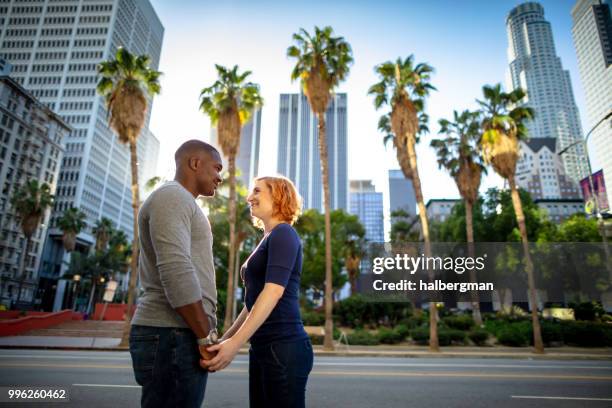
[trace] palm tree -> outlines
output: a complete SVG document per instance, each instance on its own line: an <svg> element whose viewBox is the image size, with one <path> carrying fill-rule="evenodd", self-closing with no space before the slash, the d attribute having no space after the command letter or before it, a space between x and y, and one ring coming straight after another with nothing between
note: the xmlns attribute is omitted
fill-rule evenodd
<svg viewBox="0 0 612 408"><path fill-rule="evenodd" d="M437 152L439 166L445 168L453 178L465 203L466 225L466 233L469 256L474 258L473 207L478 198L478 194L482 173L487 172L478 148L478 142L480 135L479 112L471 112L466 110L461 113L453 111L453 122L446 119L439 120L441 134L446 135L445 139L433 139L430 144ZM478 326L482 325L478 295L477 291L471 291L473 320ZM472 283L476 281L475 270L470 270L470 279Z"/></svg>
<svg viewBox="0 0 612 408"><path fill-rule="evenodd" d="M233 273L237 248L236 225L236 157L239 149L242 126L250 119L255 108L263 105L263 100L259 91L259 85L246 81L252 71L238 72L237 64L231 69L219 65L215 65L218 77L214 83L201 91L201 100L200 109L210 117L211 124L217 126L217 133L220 146L228 162L229 184L229 232L230 238L229 249L227 297L224 325L224 330L228 329L232 323L231 305L233 304L234 292L234 284Z"/></svg>
<svg viewBox="0 0 612 408"><path fill-rule="evenodd" d="M298 33L293 34L294 44L287 49L287 56L298 60L291 74L292 81L300 79L303 91L307 98L311 108L317 118L318 126L318 144L324 192L323 200L325 215L325 328L324 349L333 350L333 322L332 318L333 302L331 228L329 177L325 114L332 92L348 75L350 66L353 61L351 46L341 37L333 37L333 27L327 26L322 29L315 26L313 36L301 27Z"/></svg>
<svg viewBox="0 0 612 408"><path fill-rule="evenodd" d="M11 199L11 204L16 214L20 219L21 228L26 239L24 245L21 256L19 269L21 275L16 303L19 303L21 296L21 290L26 277L25 262L30 245L31 238L38 227L44 215L45 211L53 205L54 196L50 192L50 187L45 183L41 184L36 180L31 180L16 189Z"/></svg>
<svg viewBox="0 0 612 408"><path fill-rule="evenodd" d="M111 235L113 231L113 224L111 220L103 216L101 219L97 221L92 231L96 239L95 248L96 251L102 251L105 249L111 238Z"/></svg>
<svg viewBox="0 0 612 408"><path fill-rule="evenodd" d="M346 242L345 249L345 268L347 272L351 290L351 295L356 294L357 292L357 277L359 277L361 260L366 254L364 249L365 243L363 238L358 238L356 239L351 239Z"/></svg>
<svg viewBox="0 0 612 408"><path fill-rule="evenodd" d="M120 346L126 348L129 338L132 305L134 304L136 292L138 248L138 213L140 200L139 195L137 145L137 140L145 122L148 105L147 96L152 96L159 93L161 89L159 82L160 72L150 68L150 58L145 55L136 56L132 54L123 47L119 47L114 59L102 62L98 67L98 72L101 77L97 85L97 92L106 97L106 103L109 115L109 125L117 133L119 142L129 145L131 168L131 183L133 218L133 236L131 270L128 292L127 310L122 338Z"/></svg>
<svg viewBox="0 0 612 408"><path fill-rule="evenodd" d="M411 55L404 59L399 58L394 62L388 61L375 67L375 71L380 78L379 82L370 87L368 93L374 96L374 104L377 109L387 105L392 109L386 120L384 115L379 122L379 128L390 124L390 128L394 135L394 145L404 152L398 152L398 160L404 171L405 175L409 175L412 181L418 207L422 233L425 244L425 256L431 256L431 248L429 228L417 165L416 149L417 137L422 130L419 112L424 111L424 99L434 87L429 83L433 68L426 63L414 64L414 57ZM439 346L437 330L437 310L435 302L430 302L430 335L429 346L431 351L439 351ZM430 272L430 280L434 275Z"/></svg>
<svg viewBox="0 0 612 408"><path fill-rule="evenodd" d="M480 143L483 156L486 162L491 164L495 171L502 177L508 180L514 209L524 250L529 289L529 297L531 304L531 309L535 352L540 353L544 352L541 330L538 316L533 264L529 250L525 218L521 202L515 180L516 166L519 155L519 141L527 138L527 128L525 122L533 118L534 114L533 109L519 105L526 94L520 87L509 93L503 92L500 84L493 86L485 85L483 89L484 101L477 101L481 106L483 116L482 125L482 134Z"/></svg>
<svg viewBox="0 0 612 408"><path fill-rule="evenodd" d="M63 234L62 238L64 247L67 252L71 252L74 251L76 244L76 237L82 230L87 225L85 221L86 215L85 213L77 208L72 207L64 211L61 217L57 219L57 226L62 230Z"/></svg>

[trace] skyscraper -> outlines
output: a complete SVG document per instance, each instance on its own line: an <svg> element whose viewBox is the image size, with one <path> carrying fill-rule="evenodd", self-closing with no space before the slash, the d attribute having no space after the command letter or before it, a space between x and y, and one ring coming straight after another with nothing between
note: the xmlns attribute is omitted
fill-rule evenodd
<svg viewBox="0 0 612 408"><path fill-rule="evenodd" d="M389 170L389 186L390 208L390 212L392 213L397 210L404 210L412 217L416 216L416 199L413 186L411 180L405 178L403 172L400 170Z"/></svg>
<svg viewBox="0 0 612 408"><path fill-rule="evenodd" d="M371 180L350 180L350 205L349 212L354 215L357 215L361 223L364 225L366 233L365 238L370 242L384 242L384 234L383 195L381 192L376 192Z"/></svg>
<svg viewBox="0 0 612 408"><path fill-rule="evenodd" d="M318 121L312 113L305 94L280 94L279 136L277 171L293 181L304 200L304 209L313 208L323 212L323 188L318 143ZM337 93L331 98L326 113L326 134L329 162L329 175L331 199L330 205L331 209L339 209L348 210L348 170L347 121L347 95L343 93Z"/></svg>
<svg viewBox="0 0 612 408"><path fill-rule="evenodd" d="M50 210L45 212L31 238L27 244L16 210L10 202L17 188L24 186L27 181L36 180L41 185L45 183L49 185L51 194L55 193L63 150L63 139L71 129L56 114L43 105L21 86L8 77L0 77L0 265L0 303L8 307L18 298L18 292L21 287L20 301L31 302L34 297L34 290L44 241L49 223ZM24 271L20 270L20 263L23 259Z"/></svg>
<svg viewBox="0 0 612 408"><path fill-rule="evenodd" d="M612 23L610 2L606 0L578 0L572 10L573 27L572 32L576 50L581 81L585 93L587 112L587 129L591 129L612 110ZM609 119L606 123L602 123L594 129L591 138L594 148L591 155L597 158L603 169L605 183L607 187L608 202L612 204L612 127Z"/></svg>
<svg viewBox="0 0 612 408"><path fill-rule="evenodd" d="M533 138L529 140L520 142L521 158L517 164L516 173L516 184L530 193L533 199L581 199L581 193L578 184L569 179L565 173L560 157L557 153L556 148L556 140L553 138Z"/></svg>
<svg viewBox="0 0 612 408"><path fill-rule="evenodd" d="M508 48L509 67L507 85L509 89L521 88L527 92L526 104L535 110L535 118L527 123L530 138L552 137L556 139L556 151L558 152L580 139L582 134L578 111L575 103L568 71L563 70L560 59L556 54L551 25L544 17L544 9L539 3L529 2L519 5L511 10L506 19L507 34L509 43ZM579 144L563 154L562 161L566 174L576 183L587 174L583 147Z"/></svg>
<svg viewBox="0 0 612 408"><path fill-rule="evenodd" d="M44 251L41 273L50 277L57 277L61 269L63 254L60 241L61 233L54 225L54 221L68 207L77 207L87 215L87 228L78 236L78 245L90 245L95 241L90 231L96 220L106 216L130 237L133 232L133 213L131 200L130 157L128 147L119 143L115 134L108 127L104 100L96 94L97 64L103 60L113 57L118 47L123 46L135 54L149 54L154 70L158 67L164 30L160 21L148 0L101 0L94 2L80 0L59 2L10 0L1 4L1 14L6 22L0 34L0 55L13 65L12 76L42 102L57 112L73 129L66 141L66 149L59 177L56 202ZM145 127L138 142L139 162L143 163L148 141L148 114ZM139 167L139 176L143 177L143 166Z"/></svg>
<svg viewBox="0 0 612 408"><path fill-rule="evenodd" d="M236 160L236 165L239 170L240 174L237 178L247 189L253 179L258 176L260 140L261 120L262 111L261 108L256 108L251 118L243 127L241 133L241 138L239 150ZM227 169L227 160L219 146L216 127L211 128L211 143L219 148L222 155L224 169Z"/></svg>

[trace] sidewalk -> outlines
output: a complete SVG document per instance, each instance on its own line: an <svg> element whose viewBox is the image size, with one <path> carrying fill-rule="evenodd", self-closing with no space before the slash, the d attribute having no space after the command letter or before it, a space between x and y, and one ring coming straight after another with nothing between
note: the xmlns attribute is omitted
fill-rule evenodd
<svg viewBox="0 0 612 408"><path fill-rule="evenodd" d="M583 348L563 347L547 348L545 355L533 354L530 348L492 347L479 347L457 346L442 347L440 353L429 352L427 346L417 346L408 344L391 346L387 345L371 346L347 346L343 344L339 346L333 351L324 351L322 346L313 346L316 355L321 356L381 357L437 357L448 358L452 357L463 358L505 358L530 359L594 360L612 360L612 348ZM41 349L105 351L127 351L127 349L118 347L120 339L116 337L92 337L24 335L20 336L0 337L0 349ZM239 353L244 354L248 353L248 347L243 347Z"/></svg>

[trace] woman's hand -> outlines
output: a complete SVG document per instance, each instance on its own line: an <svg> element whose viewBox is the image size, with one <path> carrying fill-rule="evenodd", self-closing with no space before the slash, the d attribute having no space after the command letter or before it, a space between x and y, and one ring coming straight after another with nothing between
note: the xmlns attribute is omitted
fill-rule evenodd
<svg viewBox="0 0 612 408"><path fill-rule="evenodd" d="M231 363L240 348L241 344L233 338L230 338L222 342L207 348L208 352L213 354L216 352L215 357L209 360L200 360L201 367L207 369L208 371L213 372L221 370Z"/></svg>

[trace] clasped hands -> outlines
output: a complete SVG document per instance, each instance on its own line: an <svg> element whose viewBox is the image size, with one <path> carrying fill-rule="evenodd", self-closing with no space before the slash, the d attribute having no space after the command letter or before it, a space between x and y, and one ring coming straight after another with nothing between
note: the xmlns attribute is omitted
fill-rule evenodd
<svg viewBox="0 0 612 408"><path fill-rule="evenodd" d="M202 358L200 360L200 366L210 372L215 372L223 369L229 365L239 351L241 344L231 337L227 339L223 339L217 344L210 346L199 346L200 354Z"/></svg>

